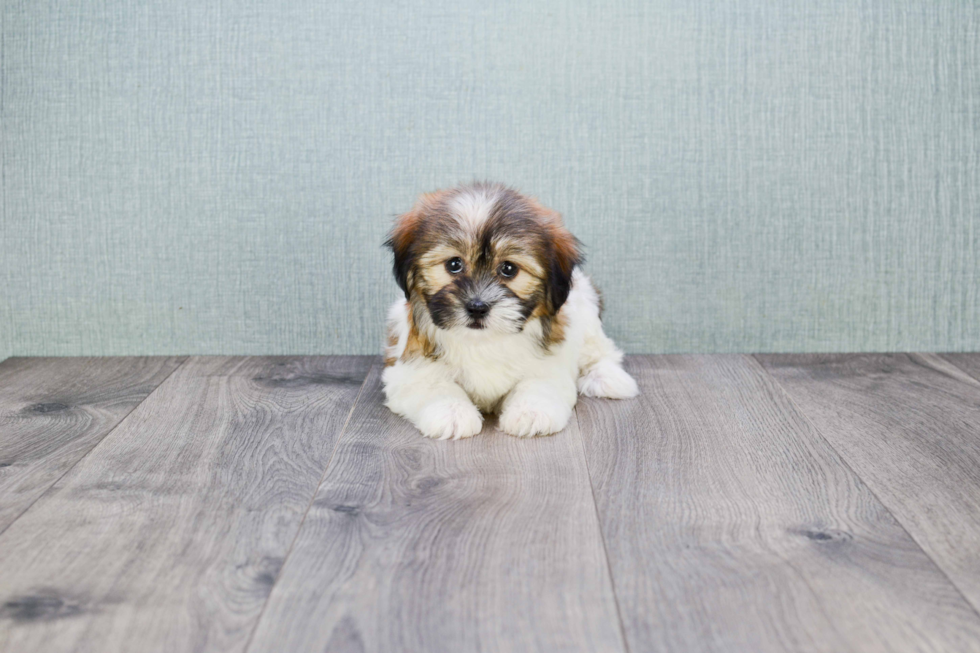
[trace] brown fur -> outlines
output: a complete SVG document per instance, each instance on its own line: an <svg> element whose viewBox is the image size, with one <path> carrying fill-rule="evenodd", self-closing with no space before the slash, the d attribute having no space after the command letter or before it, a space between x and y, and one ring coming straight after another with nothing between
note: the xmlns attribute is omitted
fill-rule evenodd
<svg viewBox="0 0 980 653"><path fill-rule="evenodd" d="M436 346L417 328L413 314L417 307L412 306L408 313L409 332L405 349L402 355L402 360L411 360L419 357L436 358Z"/></svg>
<svg viewBox="0 0 980 653"><path fill-rule="evenodd" d="M398 343L398 337L390 328L386 340L386 346L384 354L384 365L387 367L393 366L398 359L394 354L394 351Z"/></svg>
<svg viewBox="0 0 980 653"><path fill-rule="evenodd" d="M560 310L557 315L552 315L546 308L546 304L541 304L532 316L541 319L542 331L541 345L543 349L547 350L563 341L565 336L564 332L567 322L565 315Z"/></svg>

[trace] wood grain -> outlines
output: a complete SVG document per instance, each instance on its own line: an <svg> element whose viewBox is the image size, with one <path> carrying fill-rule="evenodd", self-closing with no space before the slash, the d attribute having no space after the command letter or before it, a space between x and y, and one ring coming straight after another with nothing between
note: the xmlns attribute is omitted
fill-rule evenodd
<svg viewBox="0 0 980 653"><path fill-rule="evenodd" d="M0 534L73 465L90 451L128 414L185 360L178 357L143 357L139 358L12 358L0 363Z"/></svg>
<svg viewBox="0 0 980 653"><path fill-rule="evenodd" d="M762 356L758 357L813 423L970 600L980 610L980 382L942 358L931 354L855 355L816 355Z"/></svg>
<svg viewBox="0 0 980 653"><path fill-rule="evenodd" d="M941 354L940 357L955 365L969 374L975 379L980 380L980 353L951 353L947 354Z"/></svg>
<svg viewBox="0 0 980 653"><path fill-rule="evenodd" d="M364 357L313 358L194 358L186 363L0 537L0 651L242 651L311 500L372 360Z"/></svg>
<svg viewBox="0 0 980 653"><path fill-rule="evenodd" d="M642 396L625 402L582 400L578 412L618 600L630 651L843 651L882 652L971 650L980 642L980 618L944 575L858 477L842 461L752 358L739 356L658 356L628 358L628 367L641 385Z"/></svg>
<svg viewBox="0 0 980 653"><path fill-rule="evenodd" d="M516 440L488 426L475 438L453 443L424 439L412 426L383 407L379 367L373 371L267 607L249 651L622 651L622 641L579 436L575 425L552 437Z"/></svg>

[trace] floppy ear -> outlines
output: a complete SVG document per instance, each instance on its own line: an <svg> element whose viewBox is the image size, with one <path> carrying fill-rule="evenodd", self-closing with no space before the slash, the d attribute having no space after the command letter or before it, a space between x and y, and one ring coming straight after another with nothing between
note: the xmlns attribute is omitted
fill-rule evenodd
<svg viewBox="0 0 980 653"><path fill-rule="evenodd" d="M552 314L556 314L565 302L571 289L573 269L584 260L580 250L580 242L563 226L560 214L554 213L550 228L552 247L547 283L547 298Z"/></svg>
<svg viewBox="0 0 980 653"><path fill-rule="evenodd" d="M409 276L414 265L416 256L413 245L414 245L418 228L421 221L422 211L420 206L416 206L409 212L399 216L396 220L390 236L385 245L391 249L394 255L393 270L396 281L405 294L406 299L410 299Z"/></svg>

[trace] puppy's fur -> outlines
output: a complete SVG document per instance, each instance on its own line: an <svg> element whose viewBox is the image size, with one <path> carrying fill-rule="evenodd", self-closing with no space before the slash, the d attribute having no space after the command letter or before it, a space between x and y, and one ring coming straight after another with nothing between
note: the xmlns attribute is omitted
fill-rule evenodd
<svg viewBox="0 0 980 653"><path fill-rule="evenodd" d="M482 428L482 413L498 412L500 429L519 437L557 432L567 424L578 395L626 399L639 393L635 382L621 367L622 353L602 331L599 294L577 266L581 261L578 242L566 229L559 214L503 185L477 183L423 195L410 211L397 219L388 244L394 254L394 273L406 299L397 301L389 310L383 379L388 407L411 421L426 436L445 440L475 436Z"/></svg>

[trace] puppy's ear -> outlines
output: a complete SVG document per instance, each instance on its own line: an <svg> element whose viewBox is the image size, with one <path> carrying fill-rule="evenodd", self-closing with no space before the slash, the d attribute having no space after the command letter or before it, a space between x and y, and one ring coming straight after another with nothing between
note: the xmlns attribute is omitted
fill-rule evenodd
<svg viewBox="0 0 980 653"><path fill-rule="evenodd" d="M396 220L390 236L385 245L391 249L394 255L393 270L396 281L405 294L406 299L410 299L409 276L414 265L416 256L413 245L415 242L419 226L422 220L422 207L418 205L410 211L400 216Z"/></svg>
<svg viewBox="0 0 980 653"><path fill-rule="evenodd" d="M550 260L548 268L547 291L547 298L551 314L556 314L565 302L571 289L572 281L572 275L574 268L584 260L581 251L581 244L563 225L560 214L552 212L548 220L551 244Z"/></svg>

